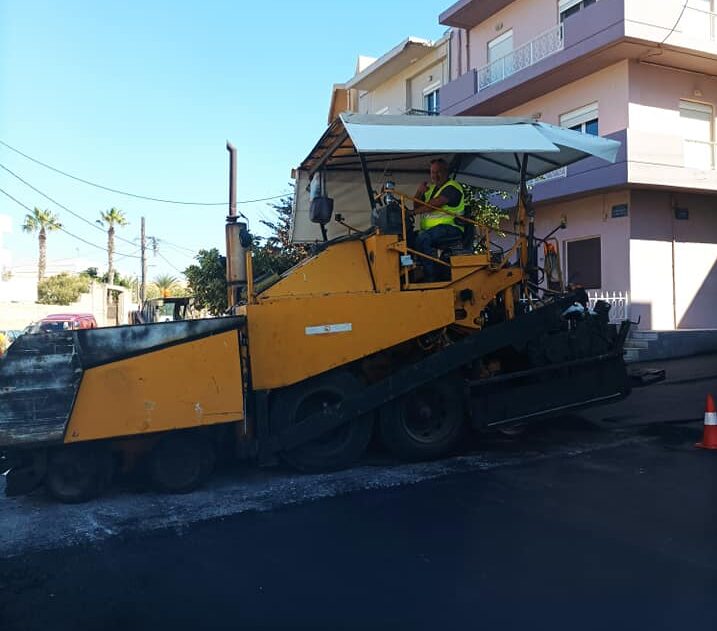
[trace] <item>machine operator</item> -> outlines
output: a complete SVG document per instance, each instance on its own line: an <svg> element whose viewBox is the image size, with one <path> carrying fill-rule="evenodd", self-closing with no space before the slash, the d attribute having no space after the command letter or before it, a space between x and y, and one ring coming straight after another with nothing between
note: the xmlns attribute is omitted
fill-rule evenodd
<svg viewBox="0 0 717 631"><path fill-rule="evenodd" d="M424 254L435 257L438 243L462 237L463 227L460 221L456 221L455 216L462 216L465 208L464 192L460 183L449 177L449 167L444 159L435 159L430 162L430 184L424 181L418 188L414 197L422 202L415 202L414 213L421 214L420 229L414 243L414 248ZM437 280L438 264L428 259L422 259L425 283ZM430 211L437 208L444 212Z"/></svg>

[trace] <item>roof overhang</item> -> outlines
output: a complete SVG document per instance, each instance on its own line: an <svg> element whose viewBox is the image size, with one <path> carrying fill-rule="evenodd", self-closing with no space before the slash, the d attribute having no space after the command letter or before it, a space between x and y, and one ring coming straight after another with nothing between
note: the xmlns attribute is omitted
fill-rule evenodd
<svg viewBox="0 0 717 631"><path fill-rule="evenodd" d="M460 0L454 4L439 15L439 23L445 25L469 30L478 24L509 5L514 0Z"/></svg>
<svg viewBox="0 0 717 631"><path fill-rule="evenodd" d="M429 40L413 37L409 37L357 74L345 84L345 89L372 90L426 56L434 49L434 43Z"/></svg>

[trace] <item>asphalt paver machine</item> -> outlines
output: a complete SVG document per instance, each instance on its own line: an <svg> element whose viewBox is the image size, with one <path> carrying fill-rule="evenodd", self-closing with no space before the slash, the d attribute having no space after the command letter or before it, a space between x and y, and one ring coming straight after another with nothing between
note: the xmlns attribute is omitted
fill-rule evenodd
<svg viewBox="0 0 717 631"><path fill-rule="evenodd" d="M219 458L229 455L271 464L279 457L302 471L344 468L362 455L374 434L401 460L442 458L459 447L467 430L508 429L569 410L618 400L631 390L622 352L630 322L612 324L604 302L588 308L584 290L549 289L538 281L536 248L545 242L536 235L527 181L582 159L614 161L620 143L524 119L340 115L297 169L293 237L313 244L313 254L269 284L255 283L249 239L233 208L227 220L227 281L230 309L224 317L21 336L0 363L0 443L9 494L27 493L42 485L60 501L82 501L101 493L116 468L142 467L159 490L186 493L203 483ZM443 158L458 182L512 193L512 228L502 232L512 243L495 247L496 233L465 213L463 237L441 245L433 261L443 271L440 280L425 283L420 273L425 256L410 246L412 194L434 158Z"/></svg>

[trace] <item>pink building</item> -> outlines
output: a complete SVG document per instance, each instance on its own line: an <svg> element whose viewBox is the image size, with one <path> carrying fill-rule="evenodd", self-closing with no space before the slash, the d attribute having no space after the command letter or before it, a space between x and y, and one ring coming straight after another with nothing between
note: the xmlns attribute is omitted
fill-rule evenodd
<svg viewBox="0 0 717 631"><path fill-rule="evenodd" d="M631 319L642 318L640 329L717 329L717 152L715 142L715 105L717 101L717 17L713 0L564 0L460 0L440 15L440 23L453 27L449 57L449 81L440 88L441 113L447 115L495 115L526 116L620 140L623 148L615 165L588 159L533 184L538 234L550 232L564 215L567 219L567 229L559 231L560 252L567 279L592 289L629 293Z"/></svg>

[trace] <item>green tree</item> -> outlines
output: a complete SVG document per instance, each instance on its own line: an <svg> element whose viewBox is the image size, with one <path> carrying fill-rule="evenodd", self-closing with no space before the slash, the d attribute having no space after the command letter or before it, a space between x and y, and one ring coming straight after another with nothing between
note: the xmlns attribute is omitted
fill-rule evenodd
<svg viewBox="0 0 717 631"><path fill-rule="evenodd" d="M309 254L309 246L291 243L290 235L292 204L292 196L286 196L275 204L270 204L276 216L275 221L267 220L260 221L271 231L269 237L255 237L252 249L254 278L256 279L268 274L281 274L295 265ZM187 279L190 291L195 298L195 304L198 309L206 308L213 314L219 314L227 310L226 260L216 248L211 250L200 250L195 259L197 263L188 267L184 272Z"/></svg>
<svg viewBox="0 0 717 631"><path fill-rule="evenodd" d="M509 216L507 213L493 202L496 195L503 199L508 197L506 194L485 189L462 184L466 206L471 211L470 214L480 223L494 229L498 229L501 221Z"/></svg>
<svg viewBox="0 0 717 631"><path fill-rule="evenodd" d="M509 216L507 212L497 206L493 201L497 198L506 199L510 196L502 192L497 192L485 189L462 184L467 213L483 226L492 230L501 236L500 227L500 223ZM479 240L478 250L482 251L489 248L490 244Z"/></svg>
<svg viewBox="0 0 717 631"><path fill-rule="evenodd" d="M47 233L55 230L59 230L62 226L57 216L49 210L41 210L35 207L32 213L25 216L22 226L22 231L30 233L38 232L39 251L38 272L38 282L40 282L45 278L46 264L46 249Z"/></svg>
<svg viewBox="0 0 717 631"><path fill-rule="evenodd" d="M169 297L173 295L173 292L178 283L178 279L175 277L168 274L163 274L155 277L153 284L157 289L161 297Z"/></svg>
<svg viewBox="0 0 717 631"><path fill-rule="evenodd" d="M276 215L275 221L261 220L262 224L270 229L271 233L269 237L262 239L257 239L258 243L254 249L253 264L255 275L259 276L269 273L281 274L289 269L308 256L309 252L309 246L302 244L291 243L291 223L293 200L292 195L287 195L274 204L270 204Z"/></svg>
<svg viewBox="0 0 717 631"><path fill-rule="evenodd" d="M84 274L74 275L64 272L44 279L38 283L38 302L41 304L64 305L69 305L77 301L82 293L86 293L90 290L91 279Z"/></svg>
<svg viewBox="0 0 717 631"><path fill-rule="evenodd" d="M226 258L219 253L218 249L213 248L209 250L200 250L194 259L198 262L191 265L184 271L188 284L195 299L195 304L198 309L207 309L212 315L218 315L227 310Z"/></svg>
<svg viewBox="0 0 717 631"><path fill-rule="evenodd" d="M115 273L113 263L114 251L115 225L120 227L128 225L128 222L123 211L114 207L105 212L101 210L100 214L100 218L96 223L107 227L108 241L107 240L108 263L107 278L111 285L115 278Z"/></svg>

